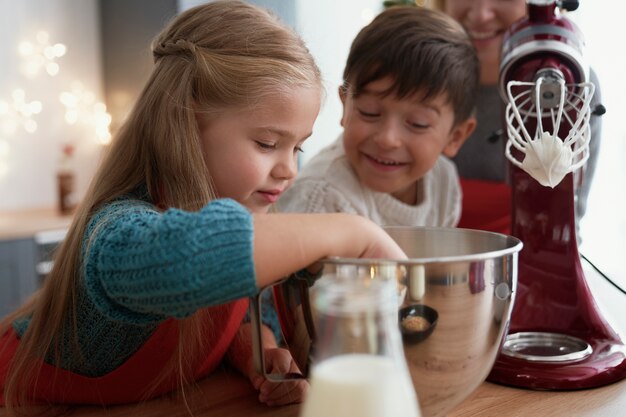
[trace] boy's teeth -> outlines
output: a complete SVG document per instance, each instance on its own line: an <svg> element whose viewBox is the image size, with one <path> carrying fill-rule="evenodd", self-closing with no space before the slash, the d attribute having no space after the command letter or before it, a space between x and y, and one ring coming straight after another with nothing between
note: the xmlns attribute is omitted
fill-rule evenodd
<svg viewBox="0 0 626 417"><path fill-rule="evenodd" d="M398 162L393 161L389 161L381 160L377 158L373 158L375 161L381 164L386 165L400 165L400 163Z"/></svg>

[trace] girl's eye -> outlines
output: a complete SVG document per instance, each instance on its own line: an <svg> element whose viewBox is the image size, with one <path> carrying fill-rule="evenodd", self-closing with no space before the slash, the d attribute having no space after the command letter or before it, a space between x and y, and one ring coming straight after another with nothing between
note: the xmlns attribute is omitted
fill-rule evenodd
<svg viewBox="0 0 626 417"><path fill-rule="evenodd" d="M255 141L258 146L262 149L267 150L272 150L276 148L276 144L275 143L271 143L260 141Z"/></svg>
<svg viewBox="0 0 626 417"><path fill-rule="evenodd" d="M304 152L302 147L301 146L297 146L295 147L294 148L294 153L296 153L300 152L300 153Z"/></svg>

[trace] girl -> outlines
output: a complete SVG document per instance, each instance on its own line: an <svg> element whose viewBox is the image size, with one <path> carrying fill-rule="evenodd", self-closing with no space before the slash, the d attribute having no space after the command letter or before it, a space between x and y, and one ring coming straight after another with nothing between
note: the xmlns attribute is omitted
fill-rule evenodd
<svg viewBox="0 0 626 417"><path fill-rule="evenodd" d="M210 373L225 358L252 380L261 401L271 405L301 401L307 387L305 381L279 384L264 380L253 372L249 327L241 324L248 298L264 287L327 256L404 258L402 251L382 230L364 218L341 214L306 215L266 213L296 176L297 152L310 133L320 105L321 84L319 71L302 41L267 12L239 1L215 1L180 14L153 42L155 67L130 116L118 134L79 209L43 288L26 304L0 323L0 402L11 408L32 403L113 404L141 401L173 390ZM265 346L268 365L278 372L299 372L288 353L273 342Z"/></svg>

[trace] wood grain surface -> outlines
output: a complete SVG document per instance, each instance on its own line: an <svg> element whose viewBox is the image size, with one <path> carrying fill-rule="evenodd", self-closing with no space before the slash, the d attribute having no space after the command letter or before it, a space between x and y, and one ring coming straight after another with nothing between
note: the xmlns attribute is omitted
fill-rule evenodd
<svg viewBox="0 0 626 417"><path fill-rule="evenodd" d="M145 403L105 408L93 407L81 407L37 409L25 415L36 415L47 416L58 414L75 417L208 417L212 416L227 417L298 417L299 406L268 407L258 402L254 391L246 379L232 371L224 369L216 372L193 388L186 389L186 403L180 394L161 397ZM447 417L489 417L493 416L520 417L524 416L579 417L617 417L626 415L626 379L618 383L596 389L561 392L535 391L512 388L484 382L473 395L453 411ZM7 413L0 408L0 417L7 417Z"/></svg>

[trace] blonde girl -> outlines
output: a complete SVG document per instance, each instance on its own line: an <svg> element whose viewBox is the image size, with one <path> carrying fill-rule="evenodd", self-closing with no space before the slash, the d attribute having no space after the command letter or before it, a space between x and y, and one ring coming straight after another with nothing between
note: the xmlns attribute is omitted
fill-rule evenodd
<svg viewBox="0 0 626 417"><path fill-rule="evenodd" d="M237 0L210 2L181 14L157 37L153 45L155 67L134 108L109 149L57 255L53 269L40 291L27 303L0 323L0 402L11 409L24 404L114 404L135 402L173 391L210 373L225 358L252 381L262 401L270 405L301 401L307 389L306 382L272 383L253 373L249 327L242 323L248 298L264 287L327 256L402 258L404 254L382 230L364 218L342 214L267 214L268 210L296 176L297 152L310 133L320 105L320 73L302 40L265 11ZM272 340L264 347L268 366L278 371L298 372L289 354Z"/></svg>

